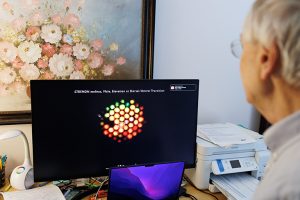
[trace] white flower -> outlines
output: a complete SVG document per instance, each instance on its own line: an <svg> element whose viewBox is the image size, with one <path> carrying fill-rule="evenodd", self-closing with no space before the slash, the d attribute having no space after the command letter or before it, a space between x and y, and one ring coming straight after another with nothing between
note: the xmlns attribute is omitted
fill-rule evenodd
<svg viewBox="0 0 300 200"><path fill-rule="evenodd" d="M41 37L43 39L47 42L54 44L59 42L62 38L62 32L59 26L58 26L54 24L50 24L42 26L42 30Z"/></svg>
<svg viewBox="0 0 300 200"><path fill-rule="evenodd" d="M21 77L22 77L24 81L29 81L34 79L38 79L38 78L40 75L39 69L33 64L25 64L20 70L19 72Z"/></svg>
<svg viewBox="0 0 300 200"><path fill-rule="evenodd" d="M4 83L5 84L11 84L16 78L16 73L13 68L9 67L7 67L3 69L0 72L0 82Z"/></svg>
<svg viewBox="0 0 300 200"><path fill-rule="evenodd" d="M28 63L33 63L37 61L41 56L41 54L42 50L38 44L36 44L32 41L28 42L29 41L24 41L26 42L21 43L18 48L19 54L19 56L23 62Z"/></svg>
<svg viewBox="0 0 300 200"><path fill-rule="evenodd" d="M19 35L18 36L18 42L22 42L26 40L26 36L23 34Z"/></svg>
<svg viewBox="0 0 300 200"><path fill-rule="evenodd" d="M54 73L56 76L61 77L65 77L71 75L71 74L74 70L74 65L72 59L72 58L65 54L59 53L61 54L54 54L52 58L50 58L49 63L50 71Z"/></svg>
<svg viewBox="0 0 300 200"><path fill-rule="evenodd" d="M113 74L114 70L114 66L109 64L108 65L104 65L101 71L102 71L103 75L105 76L109 76Z"/></svg>
<svg viewBox="0 0 300 200"><path fill-rule="evenodd" d="M110 50L111 51L118 51L119 47L117 43L113 43L109 46Z"/></svg>
<svg viewBox="0 0 300 200"><path fill-rule="evenodd" d="M70 79L85 79L85 75L80 71L75 71L70 75Z"/></svg>
<svg viewBox="0 0 300 200"><path fill-rule="evenodd" d="M4 41L2 42L0 42L0 59L7 63L9 63L15 60L15 59L17 55L17 48L11 43Z"/></svg>
<svg viewBox="0 0 300 200"><path fill-rule="evenodd" d="M73 48L73 53L76 58L80 60L84 60L84 59L88 58L88 57L90 53L90 47L88 45L81 43L77 43Z"/></svg>

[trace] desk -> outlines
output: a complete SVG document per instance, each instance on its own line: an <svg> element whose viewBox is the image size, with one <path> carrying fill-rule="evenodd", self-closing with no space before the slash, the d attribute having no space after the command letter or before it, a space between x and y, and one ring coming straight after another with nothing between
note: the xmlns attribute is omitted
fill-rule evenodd
<svg viewBox="0 0 300 200"><path fill-rule="evenodd" d="M210 193L209 192L209 191L202 192L198 190L189 184L188 184L184 187L187 189L187 193L192 195L196 197L199 200L216 200L216 198L210 195L205 193L206 192ZM226 200L226 197L221 193L214 193L213 195L217 197L218 200ZM191 198L184 197L180 197L180 200L187 200ZM6 181L6 185L2 188L0 189L6 188L8 185L8 181ZM87 197L83 199L85 200L89 200L91 198L89 198L90 196ZM14 191L14 189L12 188L10 188L9 191ZM4 197L0 196L0 200L3 200L3 198ZM106 200L106 198L102 198L102 200Z"/></svg>
<svg viewBox="0 0 300 200"><path fill-rule="evenodd" d="M199 200L217 200L212 196L210 195L200 191L195 188L189 184L188 185L184 187L187 189L187 193L192 195L196 197ZM218 199L219 200L226 200L227 198L221 193L214 193L213 195L217 197ZM211 193L207 190L205 192ZM186 199L190 199L188 198L183 198Z"/></svg>
<svg viewBox="0 0 300 200"><path fill-rule="evenodd" d="M192 195L198 199L196 200L224 200L228 199L221 193L216 193L212 194L215 196L215 197L212 196L208 194L204 193L206 192L211 193L207 190L204 192L202 192L193 187L192 185L188 184L184 187L187 189L187 193ZM190 200L190 198L186 197L180 197L179 200ZM92 195L85 198L83 199L85 200L89 200ZM106 198L102 198L101 200L106 200ZM217 197L217 198L218 199L214 198Z"/></svg>

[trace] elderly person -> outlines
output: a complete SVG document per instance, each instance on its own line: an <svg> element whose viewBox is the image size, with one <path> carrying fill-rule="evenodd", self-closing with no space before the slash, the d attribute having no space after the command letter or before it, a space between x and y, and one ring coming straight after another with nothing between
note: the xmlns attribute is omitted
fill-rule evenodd
<svg viewBox="0 0 300 200"><path fill-rule="evenodd" d="M265 172L264 178L259 185L253 199L258 200L300 200L300 0L256 0L245 22L244 28L241 38L243 49L241 57L240 70L241 75L247 99L247 101L254 105L257 109L272 125L264 134L266 143L272 154Z"/></svg>

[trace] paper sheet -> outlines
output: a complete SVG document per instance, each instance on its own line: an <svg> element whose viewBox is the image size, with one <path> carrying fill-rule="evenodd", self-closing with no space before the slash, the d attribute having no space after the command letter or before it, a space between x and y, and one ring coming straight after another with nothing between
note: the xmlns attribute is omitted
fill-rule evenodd
<svg viewBox="0 0 300 200"><path fill-rule="evenodd" d="M45 186L32 189L20 191L8 192L1 193L3 196L4 200L49 200L65 200L65 198L60 190L57 186L53 185L49 185Z"/></svg>
<svg viewBox="0 0 300 200"><path fill-rule="evenodd" d="M252 199L253 196L257 186L259 182L258 180L246 173L234 173L236 174L218 175L211 175L211 179L213 183L228 199L235 200L248 200Z"/></svg>
<svg viewBox="0 0 300 200"><path fill-rule="evenodd" d="M198 125L197 130L197 136L202 138L215 144L222 147L227 147L236 144L244 144L256 142L256 138L253 136L258 134L252 131L233 124L227 123L218 123L216 124L210 124Z"/></svg>

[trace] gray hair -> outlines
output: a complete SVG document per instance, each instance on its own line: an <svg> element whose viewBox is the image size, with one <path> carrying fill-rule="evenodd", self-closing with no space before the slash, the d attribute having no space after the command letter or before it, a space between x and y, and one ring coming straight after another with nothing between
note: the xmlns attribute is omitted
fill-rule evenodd
<svg viewBox="0 0 300 200"><path fill-rule="evenodd" d="M258 42L267 47L274 42L278 46L280 54L281 66L282 68L280 73L287 83L295 87L300 87L300 0L257 0L254 4L246 19L243 32L243 39L249 42Z"/></svg>

